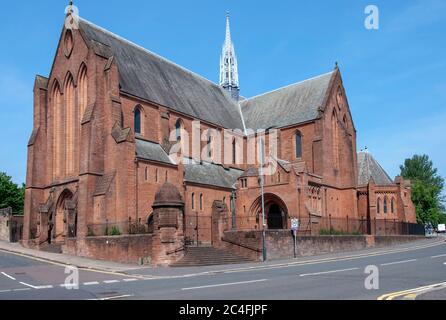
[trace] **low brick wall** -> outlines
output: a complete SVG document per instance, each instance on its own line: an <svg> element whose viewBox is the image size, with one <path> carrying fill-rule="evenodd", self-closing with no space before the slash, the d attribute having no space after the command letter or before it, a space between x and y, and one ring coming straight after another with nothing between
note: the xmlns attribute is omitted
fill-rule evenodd
<svg viewBox="0 0 446 320"><path fill-rule="evenodd" d="M152 239L152 235L126 235L124 236L102 237L88 237L84 239L68 239L63 247L63 253L83 257L122 263L137 264L151 264Z"/></svg>
<svg viewBox="0 0 446 320"><path fill-rule="evenodd" d="M378 247L382 247L400 244L405 243L412 242L416 240L422 240L427 238L424 236L375 236L375 246Z"/></svg>
<svg viewBox="0 0 446 320"><path fill-rule="evenodd" d="M421 236L372 236L365 235L361 236L301 236L297 237L296 246L296 253L297 257L302 257L318 255L339 252L355 251L371 247L382 247L400 244L425 239ZM262 257L262 231L226 231L222 240L223 247L237 254L248 258L254 261L261 261ZM279 230L277 231L266 231L267 260L289 259L294 258L294 239L290 230Z"/></svg>
<svg viewBox="0 0 446 320"><path fill-rule="evenodd" d="M255 261L262 261L262 233L259 231L226 231L224 235L220 244L223 249L229 250L238 255L249 259Z"/></svg>

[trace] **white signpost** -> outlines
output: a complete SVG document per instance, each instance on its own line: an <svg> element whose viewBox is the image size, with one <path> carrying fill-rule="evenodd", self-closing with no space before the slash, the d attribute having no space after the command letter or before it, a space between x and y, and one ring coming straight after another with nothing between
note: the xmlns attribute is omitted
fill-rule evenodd
<svg viewBox="0 0 446 320"><path fill-rule="evenodd" d="M297 245L297 233L299 229L300 223L299 219L294 218L292 219L291 220L291 228L293 232L294 240L294 256L296 259L297 255L296 251Z"/></svg>

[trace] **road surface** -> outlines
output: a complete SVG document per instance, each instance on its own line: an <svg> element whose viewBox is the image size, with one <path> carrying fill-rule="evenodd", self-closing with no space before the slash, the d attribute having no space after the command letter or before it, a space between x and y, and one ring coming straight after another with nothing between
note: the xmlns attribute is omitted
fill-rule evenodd
<svg viewBox="0 0 446 320"><path fill-rule="evenodd" d="M269 300L346 299L350 300L365 299L446 299L446 241L423 241L403 247L394 247L365 252L358 252L334 257L320 256L303 261L298 259L283 263L251 264L247 267L239 266L235 267L223 266L220 271L202 274L187 274L178 270L176 276L150 276L150 269L135 270L130 274L121 274L83 270L79 270L78 288L72 287L73 281L66 283L66 278L71 275L72 270L66 270L65 266L37 260L22 256L0 251L0 300L30 299L35 300L79 300L83 299L110 300L116 299L183 300ZM374 271L373 286L366 269Z"/></svg>

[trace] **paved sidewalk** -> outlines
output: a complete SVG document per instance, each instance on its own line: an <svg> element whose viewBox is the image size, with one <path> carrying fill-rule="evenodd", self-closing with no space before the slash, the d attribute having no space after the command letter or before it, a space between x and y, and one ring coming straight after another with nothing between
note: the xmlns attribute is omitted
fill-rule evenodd
<svg viewBox="0 0 446 320"><path fill-rule="evenodd" d="M142 266L124 264L78 257L62 254L46 252L25 248L17 243L9 243L0 241L0 250L22 255L32 258L42 260L46 262L58 264L75 266L79 268L106 272L119 273L126 273L132 270L140 269Z"/></svg>
<svg viewBox="0 0 446 320"><path fill-rule="evenodd" d="M305 257L300 257L296 259L280 260L261 262L255 262L242 264L217 266L175 268L142 266L104 261L78 257L62 254L52 253L39 251L22 247L20 244L13 244L0 241L0 250L18 254L52 263L76 266L80 268L104 272L118 273L148 277L175 277L201 275L224 272L228 272L239 269L252 269L284 266L303 263L317 260L320 261L334 259L345 259L353 256L372 254L378 254L387 251L408 249L419 246L430 245L437 243L445 243L445 237L439 237L437 238L425 239L409 243L387 247L365 249L351 252L344 252Z"/></svg>

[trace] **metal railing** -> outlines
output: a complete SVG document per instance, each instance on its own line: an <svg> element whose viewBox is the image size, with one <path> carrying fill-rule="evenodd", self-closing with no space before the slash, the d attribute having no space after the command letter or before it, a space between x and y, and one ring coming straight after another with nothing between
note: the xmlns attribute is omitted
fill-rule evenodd
<svg viewBox="0 0 446 320"><path fill-rule="evenodd" d="M150 225L130 220L125 221L117 222L108 222L97 224L91 224L87 225L87 236L91 237L100 236L112 236L129 235L148 234L153 233L153 229Z"/></svg>

